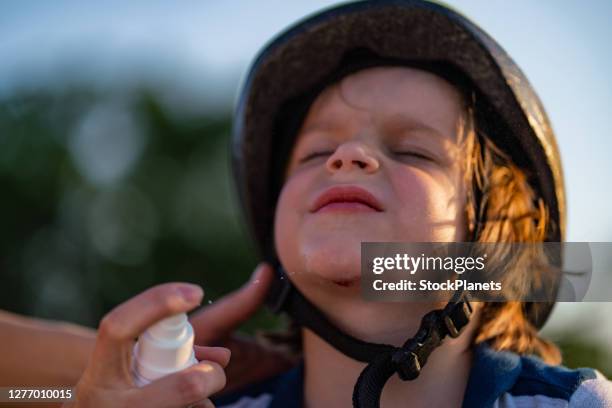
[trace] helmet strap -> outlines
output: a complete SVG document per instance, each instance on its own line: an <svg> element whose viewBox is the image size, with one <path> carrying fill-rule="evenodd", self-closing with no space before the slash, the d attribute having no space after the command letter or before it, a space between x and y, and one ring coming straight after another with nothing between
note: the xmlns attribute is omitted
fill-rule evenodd
<svg viewBox="0 0 612 408"><path fill-rule="evenodd" d="M353 392L353 406L360 408L378 408L383 388L389 378L395 373L404 381L414 380L418 377L429 356L443 341L446 336L458 337L470 320L472 309L466 292L456 291L453 297L444 308L430 311L422 318L420 326L415 336L409 339L400 347L362 341L342 331L332 324L325 315L300 292L292 283L280 263L275 262L276 277L267 298L267 304L274 313L286 312L298 324L311 330L339 351L351 358L368 364L359 376Z"/></svg>

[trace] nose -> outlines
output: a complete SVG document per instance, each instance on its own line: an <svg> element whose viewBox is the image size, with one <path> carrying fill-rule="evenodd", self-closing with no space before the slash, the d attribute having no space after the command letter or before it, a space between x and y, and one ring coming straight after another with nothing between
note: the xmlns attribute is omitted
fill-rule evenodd
<svg viewBox="0 0 612 408"><path fill-rule="evenodd" d="M332 155L328 159L326 163L327 170L333 173L342 170L352 170L357 168L363 170L368 173L376 172L380 166L379 162L366 145L358 141L349 141L338 146Z"/></svg>

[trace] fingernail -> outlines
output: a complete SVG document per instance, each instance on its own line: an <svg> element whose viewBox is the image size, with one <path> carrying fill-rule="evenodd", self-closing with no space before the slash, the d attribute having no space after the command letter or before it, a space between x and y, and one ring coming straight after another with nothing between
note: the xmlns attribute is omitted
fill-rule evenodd
<svg viewBox="0 0 612 408"><path fill-rule="evenodd" d="M250 278L250 282L253 283L259 283L261 277L265 268L266 264L264 263L260 263L257 267L253 273Z"/></svg>
<svg viewBox="0 0 612 408"><path fill-rule="evenodd" d="M182 285L178 287L178 289L184 299L189 302L201 301L203 294L203 289L196 285L187 285Z"/></svg>

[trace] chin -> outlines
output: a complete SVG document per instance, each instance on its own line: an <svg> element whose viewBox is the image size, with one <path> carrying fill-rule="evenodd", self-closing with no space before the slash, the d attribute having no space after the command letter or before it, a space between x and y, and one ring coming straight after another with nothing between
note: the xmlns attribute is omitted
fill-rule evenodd
<svg viewBox="0 0 612 408"><path fill-rule="evenodd" d="M359 279L361 271L361 252L360 241L352 239L341 241L332 237L324 238L322 237L302 246L301 257L304 262L304 271L309 274L317 276L325 280L334 282L351 281Z"/></svg>
<svg viewBox="0 0 612 408"><path fill-rule="evenodd" d="M288 273L301 282L320 283L318 284L335 283L340 287L358 286L361 275L361 242L385 241L384 237L393 236L392 230L384 223L363 225L338 218L334 223L326 222L324 226L319 222L307 222L301 225L296 225L288 220L281 220L276 224L285 226L276 230L275 241L278 256ZM289 225L296 227L289 229Z"/></svg>

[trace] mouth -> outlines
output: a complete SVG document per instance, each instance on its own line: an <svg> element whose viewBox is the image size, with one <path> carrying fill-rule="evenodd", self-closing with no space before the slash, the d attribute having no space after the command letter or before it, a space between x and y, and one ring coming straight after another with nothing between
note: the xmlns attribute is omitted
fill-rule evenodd
<svg viewBox="0 0 612 408"><path fill-rule="evenodd" d="M314 213L319 212L335 211L348 212L381 212L384 210L382 206L375 196L363 188L355 186L336 186L328 189L321 194L317 198L311 206L310 212Z"/></svg>

